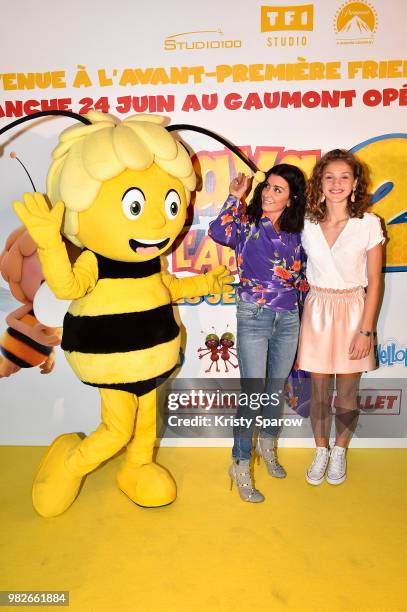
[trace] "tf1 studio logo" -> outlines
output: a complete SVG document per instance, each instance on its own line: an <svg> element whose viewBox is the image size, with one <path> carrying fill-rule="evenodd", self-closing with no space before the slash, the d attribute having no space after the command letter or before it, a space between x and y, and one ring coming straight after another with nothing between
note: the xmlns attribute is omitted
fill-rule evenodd
<svg viewBox="0 0 407 612"><path fill-rule="evenodd" d="M314 8L312 4L307 5L287 6L261 6L261 32L296 32L313 31L313 26ZM277 35L267 37L266 44L269 47L286 46L291 47L306 46L309 38L305 35Z"/></svg>
<svg viewBox="0 0 407 612"><path fill-rule="evenodd" d="M313 31L313 5L301 5L299 6L261 6L261 32L280 31Z"/></svg>

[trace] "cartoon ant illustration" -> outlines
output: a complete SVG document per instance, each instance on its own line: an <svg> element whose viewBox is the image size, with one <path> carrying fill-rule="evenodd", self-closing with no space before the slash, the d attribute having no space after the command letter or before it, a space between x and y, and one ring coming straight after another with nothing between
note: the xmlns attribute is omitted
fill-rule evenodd
<svg viewBox="0 0 407 612"><path fill-rule="evenodd" d="M204 372L210 372L214 363L216 363L216 371L218 372L220 371L218 366L219 354L218 348L219 344L219 336L215 333L209 333L205 339L205 345L206 349L202 347L198 348L197 351L200 352L204 351L209 348L209 350L203 354L199 355L199 360L206 356L210 355L211 364L209 368Z"/></svg>
<svg viewBox="0 0 407 612"><path fill-rule="evenodd" d="M234 364L230 359L231 354L237 358L237 354L236 350L232 348L235 343L235 337L233 333L229 332L224 332L220 339L220 354L221 358L224 362L226 372L230 372L227 365L229 363L234 369L238 368L238 363Z"/></svg>
<svg viewBox="0 0 407 612"><path fill-rule="evenodd" d="M205 339L205 345L208 351L198 356L200 360L210 354L211 366L205 370L206 373L210 372L214 364L216 364L216 372L220 372L218 362L220 357L223 360L225 368L225 372L229 372L228 363L234 368L238 368L238 363L234 364L230 359L231 355L237 357L236 350L232 348L235 343L235 337L233 333L229 332L224 332L220 338L214 329L215 333L209 333ZM196 352L201 352L207 350L201 346Z"/></svg>

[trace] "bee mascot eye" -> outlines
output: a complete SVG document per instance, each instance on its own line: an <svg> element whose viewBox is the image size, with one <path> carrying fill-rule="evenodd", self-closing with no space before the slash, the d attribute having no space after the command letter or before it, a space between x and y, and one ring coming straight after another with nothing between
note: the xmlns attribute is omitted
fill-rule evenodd
<svg viewBox="0 0 407 612"><path fill-rule="evenodd" d="M122 208L124 213L126 217L132 220L137 217L141 215L144 209L145 197L143 193L140 189L136 188L130 188L124 193L122 200Z"/></svg>
<svg viewBox="0 0 407 612"><path fill-rule="evenodd" d="M166 214L169 219L174 219L178 215L180 208L181 201L178 193L174 190L170 190L167 194L165 200L165 210Z"/></svg>

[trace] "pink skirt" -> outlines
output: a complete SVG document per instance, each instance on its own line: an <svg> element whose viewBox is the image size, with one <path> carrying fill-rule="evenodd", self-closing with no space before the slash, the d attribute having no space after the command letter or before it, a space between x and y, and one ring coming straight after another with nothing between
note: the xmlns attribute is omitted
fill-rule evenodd
<svg viewBox="0 0 407 612"><path fill-rule="evenodd" d="M362 359L354 360L349 359L349 348L354 335L360 331L360 325L363 313L365 292L362 287L346 290L325 289L312 286L307 296L302 317L297 361L300 369L316 373L342 374L376 370L376 363L374 354L373 341L369 355Z"/></svg>

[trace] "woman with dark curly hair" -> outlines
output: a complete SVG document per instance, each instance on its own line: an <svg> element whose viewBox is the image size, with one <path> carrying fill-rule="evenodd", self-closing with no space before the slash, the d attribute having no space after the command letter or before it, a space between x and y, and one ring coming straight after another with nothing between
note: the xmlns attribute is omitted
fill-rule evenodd
<svg viewBox="0 0 407 612"><path fill-rule="evenodd" d="M229 471L231 479L236 482L242 500L250 502L262 502L265 498L253 485L250 467L253 433L257 416L261 416L263 420L257 443L257 453L264 458L269 474L282 479L286 474L276 457L276 440L280 427L268 424L279 418L283 399L282 389L293 364L297 347L299 328L298 301L298 288L304 288L303 269L305 265L300 236L304 221L305 199L305 181L303 173L297 167L287 164L279 164L270 169L254 191L252 200L246 211L241 201L248 188L249 179L240 173L230 184L230 194L216 219L210 224L209 235L217 242L235 249L240 282L237 288L237 347L243 394L254 397L265 391L270 399L261 408L261 415L256 413L253 406L239 405L236 417L239 424L234 429L233 461Z"/></svg>
<svg viewBox="0 0 407 612"><path fill-rule="evenodd" d="M346 478L346 449L356 425L358 415L357 394L361 372L376 369L373 342L373 330L378 307L381 287L382 247L384 239L379 218L366 211L369 205L366 172L361 162L352 153L337 149L325 154L314 167L307 189L306 216L301 240L307 255L307 279L311 287L304 305L298 353L298 367L311 373L312 391L310 416L316 445L315 457L306 474L307 482L313 485L321 484L327 469L327 483L341 484ZM330 396L329 389L332 375L336 375L335 419L336 427L336 443L329 456L328 444L330 431Z"/></svg>

